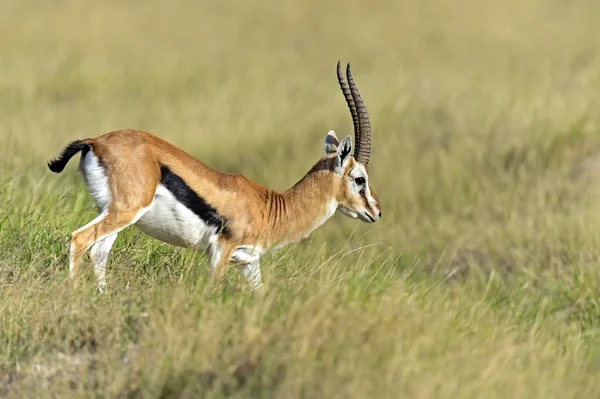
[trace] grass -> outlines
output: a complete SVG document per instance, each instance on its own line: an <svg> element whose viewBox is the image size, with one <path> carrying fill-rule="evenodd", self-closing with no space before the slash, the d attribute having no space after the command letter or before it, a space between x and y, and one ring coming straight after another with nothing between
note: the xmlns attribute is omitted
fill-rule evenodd
<svg viewBox="0 0 600 399"><path fill-rule="evenodd" d="M421 1L245 2L223 1L127 2L29 1L8 1L0 14L0 395L11 397L360 397L563 398L600 397L600 254L598 190L600 183L600 30L597 23L598 6L595 1ZM142 128L169 140L218 170L242 173L262 184L281 189L291 186L321 155L326 131L334 128L340 137L351 132L351 120L334 76L337 59L352 63L354 76L370 114L373 128L371 182L382 203L383 219L371 226L337 215L305 242L268 255L262 262L266 290L253 296L232 269L224 292L217 293L210 284L204 256L160 243L131 228L121 234L110 256L107 293L96 293L89 263L84 284L74 288L67 277L68 234L96 216L93 205L73 164L61 175L50 174L45 165L68 141L121 128Z"/></svg>

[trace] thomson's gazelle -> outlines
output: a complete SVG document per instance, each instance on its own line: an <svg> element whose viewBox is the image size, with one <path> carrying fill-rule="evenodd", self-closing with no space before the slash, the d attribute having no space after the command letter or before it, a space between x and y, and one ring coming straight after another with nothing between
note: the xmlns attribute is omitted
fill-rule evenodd
<svg viewBox="0 0 600 399"><path fill-rule="evenodd" d="M222 279L230 262L237 264L254 289L262 286L259 258L268 248L279 247L303 239L338 211L371 224L381 217L379 201L370 186L367 167L370 155L371 139L369 118L351 74L349 64L346 71L348 84L344 80L338 61L337 70L338 80L352 115L355 137L355 149L352 155L352 139L348 135L340 142L332 130L325 137L325 154L300 181L287 191L279 192L261 186L240 175L226 174L212 169L180 149L148 133L135 130L117 130L95 138L77 140L69 144L56 159L47 164L51 172L60 173L75 154L81 151L79 168L87 188L99 210L99 216L71 234L69 269L71 278L75 278L84 253L89 248L100 290L105 287L105 269L109 252L120 231L133 224L152 237L174 245L207 251L213 275L218 281Z"/></svg>

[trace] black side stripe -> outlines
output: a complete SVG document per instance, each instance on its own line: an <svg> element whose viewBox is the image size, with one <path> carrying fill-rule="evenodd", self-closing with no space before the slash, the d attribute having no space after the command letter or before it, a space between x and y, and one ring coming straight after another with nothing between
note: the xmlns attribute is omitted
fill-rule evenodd
<svg viewBox="0 0 600 399"><path fill-rule="evenodd" d="M229 237L231 233L227 226L227 219L217 213L216 209L209 204L187 185L183 179L174 173L166 165L161 165L161 183L174 195L176 199L193 212L208 225L216 227L225 237Z"/></svg>

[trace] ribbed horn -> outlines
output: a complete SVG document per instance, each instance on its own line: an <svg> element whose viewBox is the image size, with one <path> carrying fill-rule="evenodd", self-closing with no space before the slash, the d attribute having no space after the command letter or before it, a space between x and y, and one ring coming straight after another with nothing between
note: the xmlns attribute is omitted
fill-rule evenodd
<svg viewBox="0 0 600 399"><path fill-rule="evenodd" d="M350 88L347 84L345 80L341 70L340 61L338 61L337 68L337 74L339 83L351 113L354 127L355 138L355 142L358 142L360 138L360 129L359 118L355 103Z"/></svg>
<svg viewBox="0 0 600 399"><path fill-rule="evenodd" d="M350 64L348 64L346 70L348 82L355 107L358 118L358 128L355 120L355 149L354 156L357 161L366 165L368 165L371 151L371 145L370 122L368 114L352 76L350 68Z"/></svg>

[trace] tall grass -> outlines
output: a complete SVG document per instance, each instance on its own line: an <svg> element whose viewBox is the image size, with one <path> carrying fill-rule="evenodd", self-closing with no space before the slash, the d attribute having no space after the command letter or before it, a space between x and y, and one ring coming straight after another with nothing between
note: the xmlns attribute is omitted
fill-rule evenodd
<svg viewBox="0 0 600 399"><path fill-rule="evenodd" d="M0 394L12 397L443 397L516 397L600 397L599 221L600 33L597 2L436 0L299 2L171 1L6 1L0 14ZM354 75L374 126L370 182L382 202L383 220L371 226L337 215L305 242L264 257L265 292L253 296L232 268L224 293L213 290L203 255L159 243L131 228L120 234L109 261L107 293L95 293L91 266L84 267L87 283L74 288L67 277L68 234L96 216L73 164L57 177L44 166L68 141L121 128L139 128L161 136L219 170L240 173L267 186L283 190L296 182L321 155L327 130L349 135L352 122L335 79L337 59L352 63Z"/></svg>

